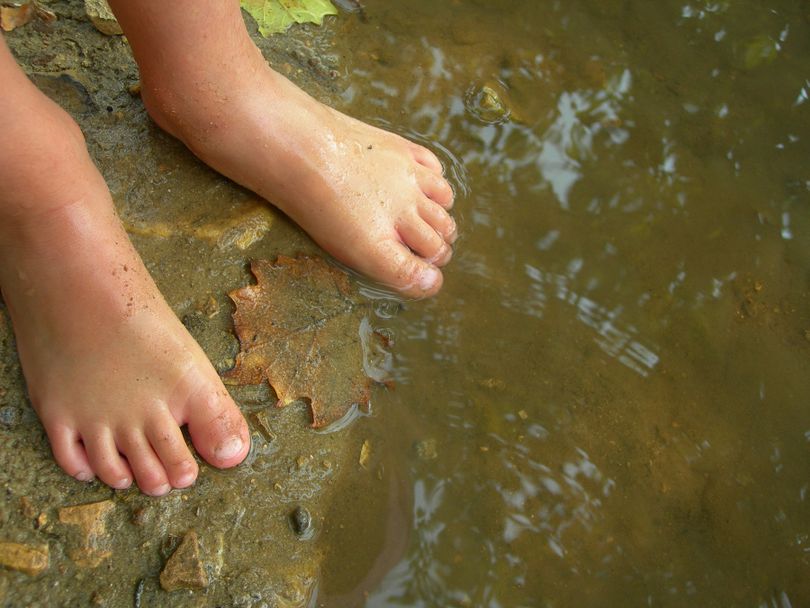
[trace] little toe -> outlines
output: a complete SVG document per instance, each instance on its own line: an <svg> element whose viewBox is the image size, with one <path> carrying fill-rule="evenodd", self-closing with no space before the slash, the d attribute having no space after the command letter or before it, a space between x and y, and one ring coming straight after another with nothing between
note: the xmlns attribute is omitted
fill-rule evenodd
<svg viewBox="0 0 810 608"><path fill-rule="evenodd" d="M167 494L171 489L164 467L153 450L148 440L141 431L132 429L122 433L118 438L118 445L125 456L134 475L136 483L143 493L152 496L161 496Z"/></svg>
<svg viewBox="0 0 810 608"><path fill-rule="evenodd" d="M190 453L178 424L168 413L164 419L153 421L146 429L147 438L166 472L169 481L174 488L184 488L193 484L197 477L198 471L198 465Z"/></svg>
<svg viewBox="0 0 810 608"><path fill-rule="evenodd" d="M219 468L229 468L242 462L249 451L250 443L247 425L240 411L223 386L219 388L210 388L210 383L208 388L199 390L195 396L189 401L186 419L193 444L202 458L212 465Z"/></svg>
<svg viewBox="0 0 810 608"><path fill-rule="evenodd" d="M426 222L449 244L453 244L457 238L457 229L456 222L444 208L430 200L425 200L419 207L419 213L422 219Z"/></svg>
<svg viewBox="0 0 810 608"><path fill-rule="evenodd" d="M95 477L83 444L77 431L71 428L53 425L46 429L56 462L66 473L80 481L90 481Z"/></svg>
<svg viewBox="0 0 810 608"><path fill-rule="evenodd" d="M447 209L452 207L454 200L454 194L451 186L444 177L427 170L418 171L417 180L420 188L427 197Z"/></svg>
<svg viewBox="0 0 810 608"><path fill-rule="evenodd" d="M386 240L379 245L375 256L371 259L373 263L367 272L408 297L421 298L433 295L439 291L443 283L443 277L441 271L433 265L415 254L403 243L392 240Z"/></svg>
<svg viewBox="0 0 810 608"><path fill-rule="evenodd" d="M95 429L87 434L83 433L82 438L89 461L97 476L105 483L115 489L127 489L132 483L133 475L127 463L118 451L111 432L108 428Z"/></svg>
<svg viewBox="0 0 810 608"><path fill-rule="evenodd" d="M443 173L443 167L440 161L436 155L428 149L415 143L409 142L411 144L411 148L415 161L421 165L440 175Z"/></svg>
<svg viewBox="0 0 810 608"><path fill-rule="evenodd" d="M404 244L409 247L412 251L429 262L431 262L444 254L448 246L442 237L427 223L420 217L416 217L402 222L396 227Z"/></svg>

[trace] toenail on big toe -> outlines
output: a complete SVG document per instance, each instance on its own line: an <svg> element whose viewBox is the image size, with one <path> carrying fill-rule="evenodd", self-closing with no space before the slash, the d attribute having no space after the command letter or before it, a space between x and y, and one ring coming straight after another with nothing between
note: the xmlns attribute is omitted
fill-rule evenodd
<svg viewBox="0 0 810 608"><path fill-rule="evenodd" d="M237 456L242 450L244 445L242 439L237 436L235 436L226 440L214 449L214 455L219 459L225 461Z"/></svg>

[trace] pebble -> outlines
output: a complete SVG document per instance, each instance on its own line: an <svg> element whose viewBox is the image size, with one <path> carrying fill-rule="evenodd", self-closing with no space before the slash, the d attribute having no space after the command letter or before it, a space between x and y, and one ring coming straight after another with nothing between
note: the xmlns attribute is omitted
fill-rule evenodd
<svg viewBox="0 0 810 608"><path fill-rule="evenodd" d="M422 439L415 444L416 455L422 460L427 461L436 459L438 455L437 448L437 442L435 438Z"/></svg>
<svg viewBox="0 0 810 608"><path fill-rule="evenodd" d="M99 502L60 508L58 514L60 523L75 526L78 530L81 539L78 544L67 549L68 556L78 565L82 567L94 568L110 556L111 552L103 546L107 540L107 534L106 522L108 514L114 509L115 503L111 500L105 500Z"/></svg>
<svg viewBox="0 0 810 608"><path fill-rule="evenodd" d="M85 0L85 10L87 15L95 27L101 32L106 35L122 35L123 31L120 26L110 8L106 0Z"/></svg>
<svg viewBox="0 0 810 608"><path fill-rule="evenodd" d="M297 506L290 515L290 520L292 528L295 534L301 538L309 538L312 533L312 519L311 515L307 509L301 506Z"/></svg>
<svg viewBox="0 0 810 608"><path fill-rule="evenodd" d="M198 535L193 529L186 533L177 549L167 561L160 575L160 583L162 588L167 591L173 591L179 589L203 589L209 586L209 580L201 556L201 548Z"/></svg>
<svg viewBox="0 0 810 608"><path fill-rule="evenodd" d="M34 576L44 571L49 565L49 550L48 545L31 545L9 542L0 542L0 565Z"/></svg>
<svg viewBox="0 0 810 608"><path fill-rule="evenodd" d="M0 424L9 428L16 426L20 420L20 411L18 407L7 405L0 407Z"/></svg>
<svg viewBox="0 0 810 608"><path fill-rule="evenodd" d="M358 462L361 467L366 468L369 462L371 455L371 444L369 440L365 440L362 444L359 457Z"/></svg>

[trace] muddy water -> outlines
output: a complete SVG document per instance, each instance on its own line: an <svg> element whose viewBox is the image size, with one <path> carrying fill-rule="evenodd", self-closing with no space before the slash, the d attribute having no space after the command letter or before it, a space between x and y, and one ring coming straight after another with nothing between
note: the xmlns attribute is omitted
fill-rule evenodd
<svg viewBox="0 0 810 608"><path fill-rule="evenodd" d="M343 60L342 104L354 114L429 142L442 155L458 193L456 213L462 235L441 296L426 303L409 303L391 323L396 338L395 391L378 396L369 425L378 435L406 506L390 508L386 525L358 521L351 533L332 532L333 552L320 593L327 605L412 606L801 606L810 603L810 170L810 5L806 2L499 1L366 1L364 14L346 20L331 47ZM342 520L362 497L345 498ZM376 583L382 563L392 569Z"/></svg>

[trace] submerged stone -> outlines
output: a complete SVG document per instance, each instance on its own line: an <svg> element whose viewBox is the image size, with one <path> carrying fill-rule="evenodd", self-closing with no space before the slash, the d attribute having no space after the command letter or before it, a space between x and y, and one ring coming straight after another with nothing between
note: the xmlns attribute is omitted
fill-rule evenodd
<svg viewBox="0 0 810 608"><path fill-rule="evenodd" d="M499 123L507 121L510 118L512 111L505 92L498 85L491 83L478 87L474 87L468 90L465 101L468 111L482 121L488 123Z"/></svg>
<svg viewBox="0 0 810 608"><path fill-rule="evenodd" d="M290 519L291 525L293 530L296 535L302 538L308 538L312 533L312 518L310 512L305 508L301 506L297 506L291 514Z"/></svg>
<svg viewBox="0 0 810 608"><path fill-rule="evenodd" d="M29 545L11 542L0 542L0 565L22 572L32 576L39 574L48 568L49 562L49 548L47 544L41 545Z"/></svg>
<svg viewBox="0 0 810 608"><path fill-rule="evenodd" d="M115 504L111 499L98 502L61 508L58 513L60 523L77 527L80 537L79 543L67 549L68 556L79 566L93 568L97 566L112 554L104 545L107 541L106 534L106 521L109 514L114 508Z"/></svg>

